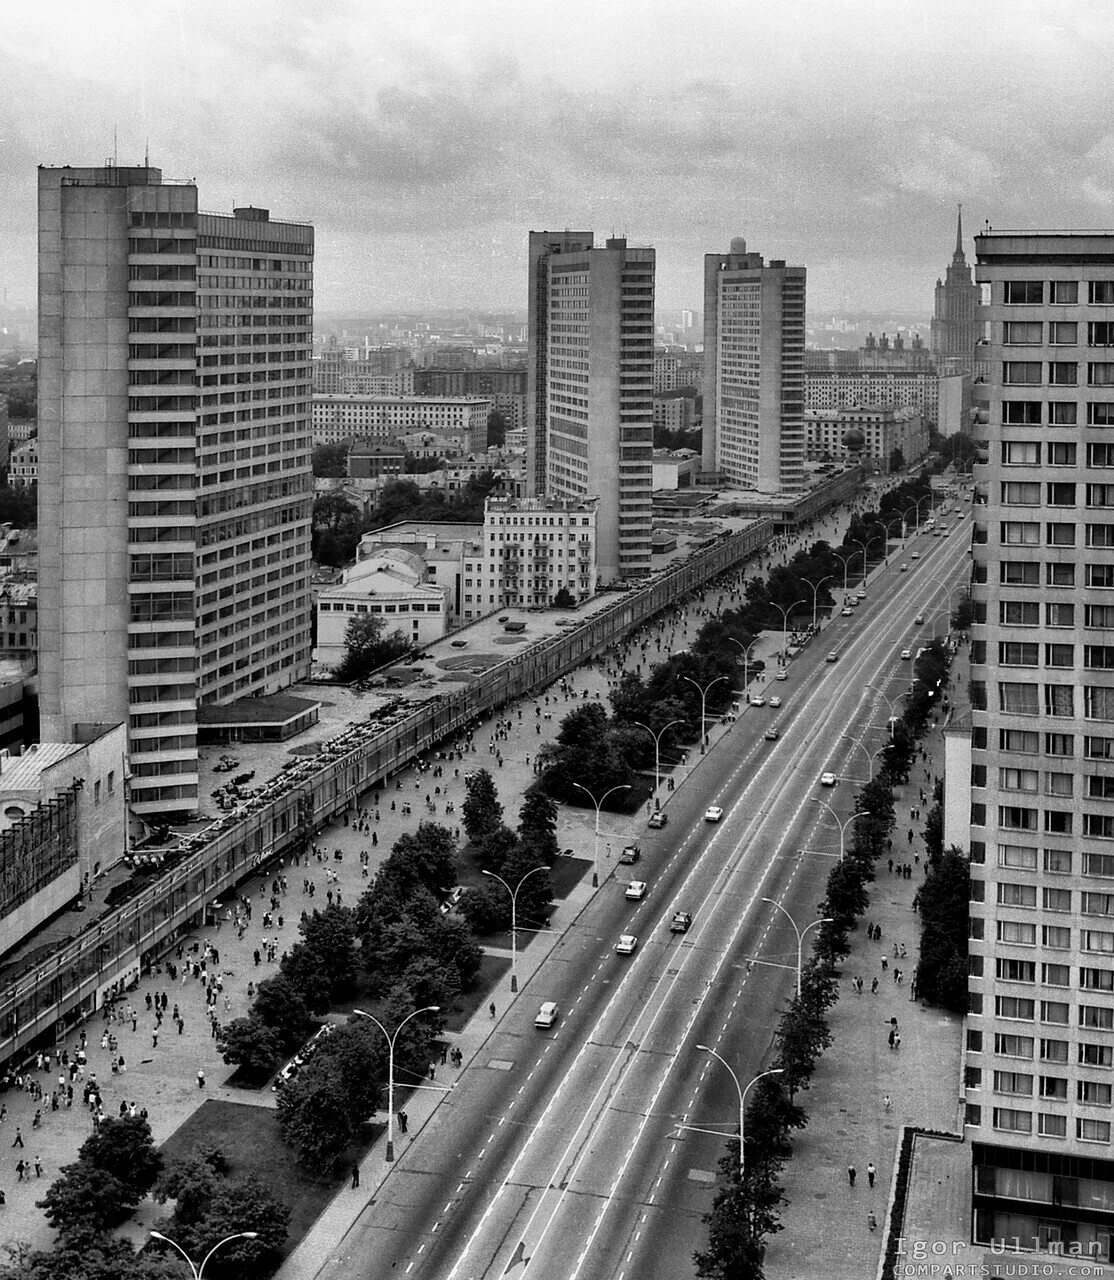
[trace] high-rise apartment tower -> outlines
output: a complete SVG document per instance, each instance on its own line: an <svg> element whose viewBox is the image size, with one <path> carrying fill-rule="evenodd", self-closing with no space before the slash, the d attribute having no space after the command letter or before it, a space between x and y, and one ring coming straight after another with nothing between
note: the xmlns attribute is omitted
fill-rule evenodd
<svg viewBox="0 0 1114 1280"><path fill-rule="evenodd" d="M976 387L977 431L985 437L986 461L975 473L986 507L978 507L973 551L971 865L969 1014L966 1025L966 1123L974 1160L974 1238L981 1242L1019 1237L1022 1248L1076 1245L1108 1261L1114 1220L1114 575L1114 233L988 232L976 237L976 279L990 291L987 380Z"/></svg>
<svg viewBox="0 0 1114 1280"><path fill-rule="evenodd" d="M198 805L197 726L199 706L276 692L307 674L309 665L310 403L313 231L308 225L272 221L265 209L244 207L227 216L199 212L197 186L164 180L156 167L39 168L39 646L43 737L71 741L77 724L128 722L132 808L139 815L194 811Z"/></svg>
<svg viewBox="0 0 1114 1280"><path fill-rule="evenodd" d="M529 249L527 408L527 476L531 494L569 501L597 496L598 577L602 584L651 572L651 525L655 250L629 247L624 239L608 239L603 247L593 247L592 232L530 232Z"/></svg>
<svg viewBox="0 0 1114 1280"><path fill-rule="evenodd" d="M766 264L761 255L747 252L744 239L734 238L729 254L705 254L704 291L704 357L702 470L720 475L728 484L767 493L792 491L803 487L805 450L804 409L804 370L806 270L775 259Z"/></svg>

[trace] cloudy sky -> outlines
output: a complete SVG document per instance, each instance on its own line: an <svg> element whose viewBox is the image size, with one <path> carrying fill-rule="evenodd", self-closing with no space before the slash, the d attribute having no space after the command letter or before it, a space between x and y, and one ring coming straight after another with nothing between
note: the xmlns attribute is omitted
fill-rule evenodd
<svg viewBox="0 0 1114 1280"><path fill-rule="evenodd" d="M141 161L145 146L166 176L197 178L203 208L221 210L249 201L316 224L318 307L524 306L526 232L531 228L589 227L657 247L659 307L699 306L701 257L742 233L753 250L808 265L809 309L931 308L931 286L951 255L956 200L964 201L966 226L1111 227L1114 121L1110 111L1114 7L1106 0L637 0L160 0L9 0L0 29L0 284L13 298L34 298L36 164L99 164L112 154L115 127L121 164Z"/></svg>

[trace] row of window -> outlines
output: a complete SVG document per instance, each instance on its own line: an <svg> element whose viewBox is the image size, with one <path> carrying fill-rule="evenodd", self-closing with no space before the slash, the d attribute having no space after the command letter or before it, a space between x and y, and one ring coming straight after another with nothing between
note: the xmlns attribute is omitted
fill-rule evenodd
<svg viewBox="0 0 1114 1280"><path fill-rule="evenodd" d="M996 978L1005 981L1034 985L1037 981L1037 961L1008 957L999 957L996 961ZM1110 969L1081 966L1078 971L1079 988L1083 990L1114 992L1114 969ZM1040 966L1040 980L1043 985L1064 988L1071 987L1071 965L1043 962ZM970 957L981 962L982 956Z"/></svg>
<svg viewBox="0 0 1114 1280"><path fill-rule="evenodd" d="M994 1128L1001 1131L1028 1134L1032 1132L1032 1112L995 1107L992 1112ZM1080 1117L1076 1119L1076 1138L1081 1141L1109 1144L1111 1135L1111 1122ZM1039 1134L1046 1137L1066 1137L1068 1119L1062 1115L1039 1113ZM968 1123L979 1123L977 1117L981 1114L978 1107L968 1110Z"/></svg>
<svg viewBox="0 0 1114 1280"><path fill-rule="evenodd" d="M1002 441L1001 446L1001 461L1004 466L1040 466L1042 462L1042 441ZM1044 464L1051 466L1078 466L1078 446L1073 442L1054 442L1048 442L1044 450ZM1114 444L1102 442L1086 445L1086 466L1090 468L1101 468L1114 467Z"/></svg>
<svg viewBox="0 0 1114 1280"><path fill-rule="evenodd" d="M432 602L427 604L413 602L396 604L360 604L344 602L333 602L321 601L318 608L323 612L332 611L338 612L384 614L425 613L438 613L442 612L440 603Z"/></svg>
<svg viewBox="0 0 1114 1280"><path fill-rule="evenodd" d="M1041 582L1041 561L1024 561L1002 560L999 564L999 580L1002 585L1013 586L1039 586ZM1076 583L1075 563L1045 563L1044 584L1051 587L1074 587ZM1114 565L1102 564L1086 564L1085 569L1085 585L1090 588L1103 589L1114 588Z"/></svg>
<svg viewBox="0 0 1114 1280"><path fill-rule="evenodd" d="M1055 1025L1068 1025L1070 1021L1070 1007L1067 1002L1041 1000L1037 1001L1032 998L998 994L995 998L995 1016L1005 1019L1032 1022L1037 1020L1039 1003L1039 1022ZM1078 1025L1083 1028L1107 1030L1114 1030L1114 1007L1107 1005L1096 1006L1084 1004L1077 1006Z"/></svg>
<svg viewBox="0 0 1114 1280"><path fill-rule="evenodd" d="M1003 505L1041 506L1042 501L1042 485L1040 481L1002 481L1000 485L1000 500ZM1071 507L1077 505L1077 485L1072 482L1046 482L1047 505ZM1084 486L1085 505L1090 508L1105 508L1114 507L1114 483L1089 483ZM1110 459L1094 465L1099 466L1114 466L1114 447L1109 453L1103 452L1100 456Z"/></svg>
<svg viewBox="0 0 1114 1280"><path fill-rule="evenodd" d="M1045 423L1044 402L1027 400L1004 400L1001 407L1003 425L1041 425ZM1048 401L1047 425L1058 426L1074 426L1079 424L1079 405L1077 401ZM1114 403L1104 401L1092 402L1086 404L1086 424L1091 427L1114 426Z"/></svg>
<svg viewBox="0 0 1114 1280"><path fill-rule="evenodd" d="M1020 754L1041 754L1041 734L1036 730L1001 728L998 740L1000 750ZM1073 734L1058 732L1044 733L1043 744L1043 755L1072 758L1075 753L1075 738ZM1114 738L1102 736L1086 735L1083 739L1083 758L1094 760L1114 760ZM978 741L973 739L973 744L979 749L986 749L985 740ZM975 732L985 735L985 730L981 728Z"/></svg>
<svg viewBox="0 0 1114 1280"><path fill-rule="evenodd" d="M1037 926L1034 922L1013 920L997 920L996 925L996 938L998 942L1018 946L1037 946ZM1114 933L1107 930L1098 930L1083 928L1079 934L1079 945L1081 950L1088 953L1102 955L1114 955ZM1041 945L1050 950L1070 950L1072 942L1072 928L1061 926L1041 925ZM970 936L977 942L985 937L985 921L980 917L972 917Z"/></svg>
<svg viewBox="0 0 1114 1280"><path fill-rule="evenodd" d="M1004 345L1043 345L1045 341L1044 324L1040 321L1005 321L1002 326L1002 340ZM1074 321L1052 321L1048 323L1047 341L1049 345L1077 345L1079 341L1079 324ZM1091 347L1114 347L1114 321L1087 321L1087 345Z"/></svg>
<svg viewBox="0 0 1114 1280"><path fill-rule="evenodd" d="M998 647L998 663L1003 666L1038 667L1041 645L1032 641L1000 641ZM1083 665L1085 670L1114 670L1114 646L1088 644L1083 646ZM1075 645L1053 643L1044 645L1044 659L1046 667L1071 668L1075 665Z"/></svg>
<svg viewBox="0 0 1114 1280"><path fill-rule="evenodd" d="M1044 305L1047 286L1047 300L1050 305L1078 305L1080 298L1080 281L1072 280L1037 281L1025 280L1007 280L1002 283L1003 292L1002 301L1005 305ZM1091 305L1114 305L1114 280L1085 281L1087 302Z"/></svg>
<svg viewBox="0 0 1114 1280"><path fill-rule="evenodd" d="M1010 1095L1031 1097L1034 1093L1034 1076L1029 1073L1004 1070L995 1070L993 1074L993 1092ZM1111 1084L1101 1081L1077 1080L1076 1085L1076 1101L1089 1105L1110 1106L1114 1100ZM1068 1077L1039 1075L1036 1082L1040 1097L1067 1101ZM969 1087L979 1087L981 1083L981 1071L976 1068L977 1075L968 1081Z"/></svg>
<svg viewBox="0 0 1114 1280"><path fill-rule="evenodd" d="M1013 766L999 766L999 789L1036 794L1040 791L1040 772L1035 769L1018 768ZM1066 772L1045 772L1043 794L1048 796L1070 798L1074 795L1074 775ZM1094 799L1114 799L1114 778L1090 774L1084 780L1086 797ZM986 786L985 766L975 765L972 769L972 786Z"/></svg>
<svg viewBox="0 0 1114 1280"><path fill-rule="evenodd" d="M1002 385L1007 386L1040 386L1046 383L1051 386L1079 386L1079 361L1055 361L1045 362L1039 361L1003 361L1002 366ZM1114 387L1114 362L1095 361L1086 363L1086 385L1090 387Z"/></svg>
<svg viewBox="0 0 1114 1280"><path fill-rule="evenodd" d="M1034 910L1038 905L1037 885L1030 883L1000 881L995 884L997 905ZM1096 917L1114 917L1114 894L1103 891L1079 890L1078 914ZM1040 903L1042 910L1055 913L1070 913L1073 909L1073 890L1042 885ZM973 880L972 885L984 886L985 882Z"/></svg>
<svg viewBox="0 0 1114 1280"><path fill-rule="evenodd" d="M998 682L999 710L1006 714L1040 715L1057 716L1071 717L1075 715L1075 690L1074 686L1047 683L1043 685L1043 701L1041 697L1041 686L1033 682ZM1114 722L1114 688L1087 685L1083 689L1083 714L1086 719Z"/></svg>

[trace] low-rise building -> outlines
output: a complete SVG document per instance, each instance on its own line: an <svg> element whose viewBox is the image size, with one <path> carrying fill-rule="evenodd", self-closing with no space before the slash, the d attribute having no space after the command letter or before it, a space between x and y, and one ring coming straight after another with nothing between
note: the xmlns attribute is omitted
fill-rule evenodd
<svg viewBox="0 0 1114 1280"><path fill-rule="evenodd" d="M876 406L856 406L844 408L805 410L806 457L814 461L846 460L855 458L870 459L883 471L888 471L895 450L899 451L906 466L918 460L928 451L929 433L922 414L917 410L906 407ZM850 434L862 437L861 447L849 446L844 441Z"/></svg>
<svg viewBox="0 0 1114 1280"><path fill-rule="evenodd" d="M382 619L384 638L399 630L405 638L418 647L442 638L448 627L447 589L427 581L428 568L421 553L390 548L383 549L345 570L339 583L320 589L317 594L317 660L329 667L338 666L346 651L345 635L351 618L369 613Z"/></svg>
<svg viewBox="0 0 1114 1280"><path fill-rule="evenodd" d="M0 524L0 578L13 577L20 580L29 580L37 577L38 563L38 537L35 529L17 527L10 524Z"/></svg>
<svg viewBox="0 0 1114 1280"><path fill-rule="evenodd" d="M653 401L653 423L655 431L686 432L692 430L697 425L696 404L695 395L682 393L655 394Z"/></svg>
<svg viewBox="0 0 1114 1280"><path fill-rule="evenodd" d="M123 857L127 844L126 820L126 725L83 725L80 740L69 743L38 743L19 756L0 757L0 954L6 954L59 911L88 892L93 879Z"/></svg>
<svg viewBox="0 0 1114 1280"><path fill-rule="evenodd" d="M596 498L574 501L540 498L487 498L481 555L466 561L462 618L467 621L482 617L501 606L550 607L563 589L578 605L594 595L597 581L596 550Z"/></svg>
<svg viewBox="0 0 1114 1280"><path fill-rule="evenodd" d="M13 488L27 487L38 484L38 439L35 437L15 445L11 450L9 460L9 483Z"/></svg>
<svg viewBox="0 0 1114 1280"><path fill-rule="evenodd" d="M449 430L440 433L418 432L395 435L394 442L406 452L417 458L454 458L461 457L468 453L471 447L471 437L469 429Z"/></svg>
<svg viewBox="0 0 1114 1280"><path fill-rule="evenodd" d="M347 474L349 479L369 479L384 476L402 476L407 451L399 444L357 440L352 443L347 454Z"/></svg>
<svg viewBox="0 0 1114 1280"><path fill-rule="evenodd" d="M692 449L669 450L659 449L652 454L652 466L653 472L652 487L655 492L662 490L674 490L692 487L696 484L696 479L701 469L701 455Z"/></svg>
<svg viewBox="0 0 1114 1280"><path fill-rule="evenodd" d="M38 638L37 633L37 581L23 581L0 581L0 653L5 657L23 660L29 675L37 669Z"/></svg>
<svg viewBox="0 0 1114 1280"><path fill-rule="evenodd" d="M407 521L366 533L357 547L357 563L393 549L417 551L425 565L424 581L445 590L450 625L456 625L462 617L466 560L474 560L482 554L484 526L480 524L422 521Z"/></svg>
<svg viewBox="0 0 1114 1280"><path fill-rule="evenodd" d="M455 434L466 441L465 452L481 452L487 448L487 423L492 407L492 399L471 396L437 397L343 394L314 394L312 409L312 432L315 443L338 443L355 438L384 442L412 433Z"/></svg>

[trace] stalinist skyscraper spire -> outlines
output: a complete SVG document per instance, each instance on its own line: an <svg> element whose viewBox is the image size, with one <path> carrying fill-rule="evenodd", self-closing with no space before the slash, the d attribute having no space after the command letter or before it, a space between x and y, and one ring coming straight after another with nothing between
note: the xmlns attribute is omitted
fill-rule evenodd
<svg viewBox="0 0 1114 1280"><path fill-rule="evenodd" d="M947 268L944 280L936 282L934 316L931 327L931 349L940 373L970 373L974 362L974 346L981 333L978 312L980 289L974 282L963 249L962 204L957 211L956 244L951 263Z"/></svg>

